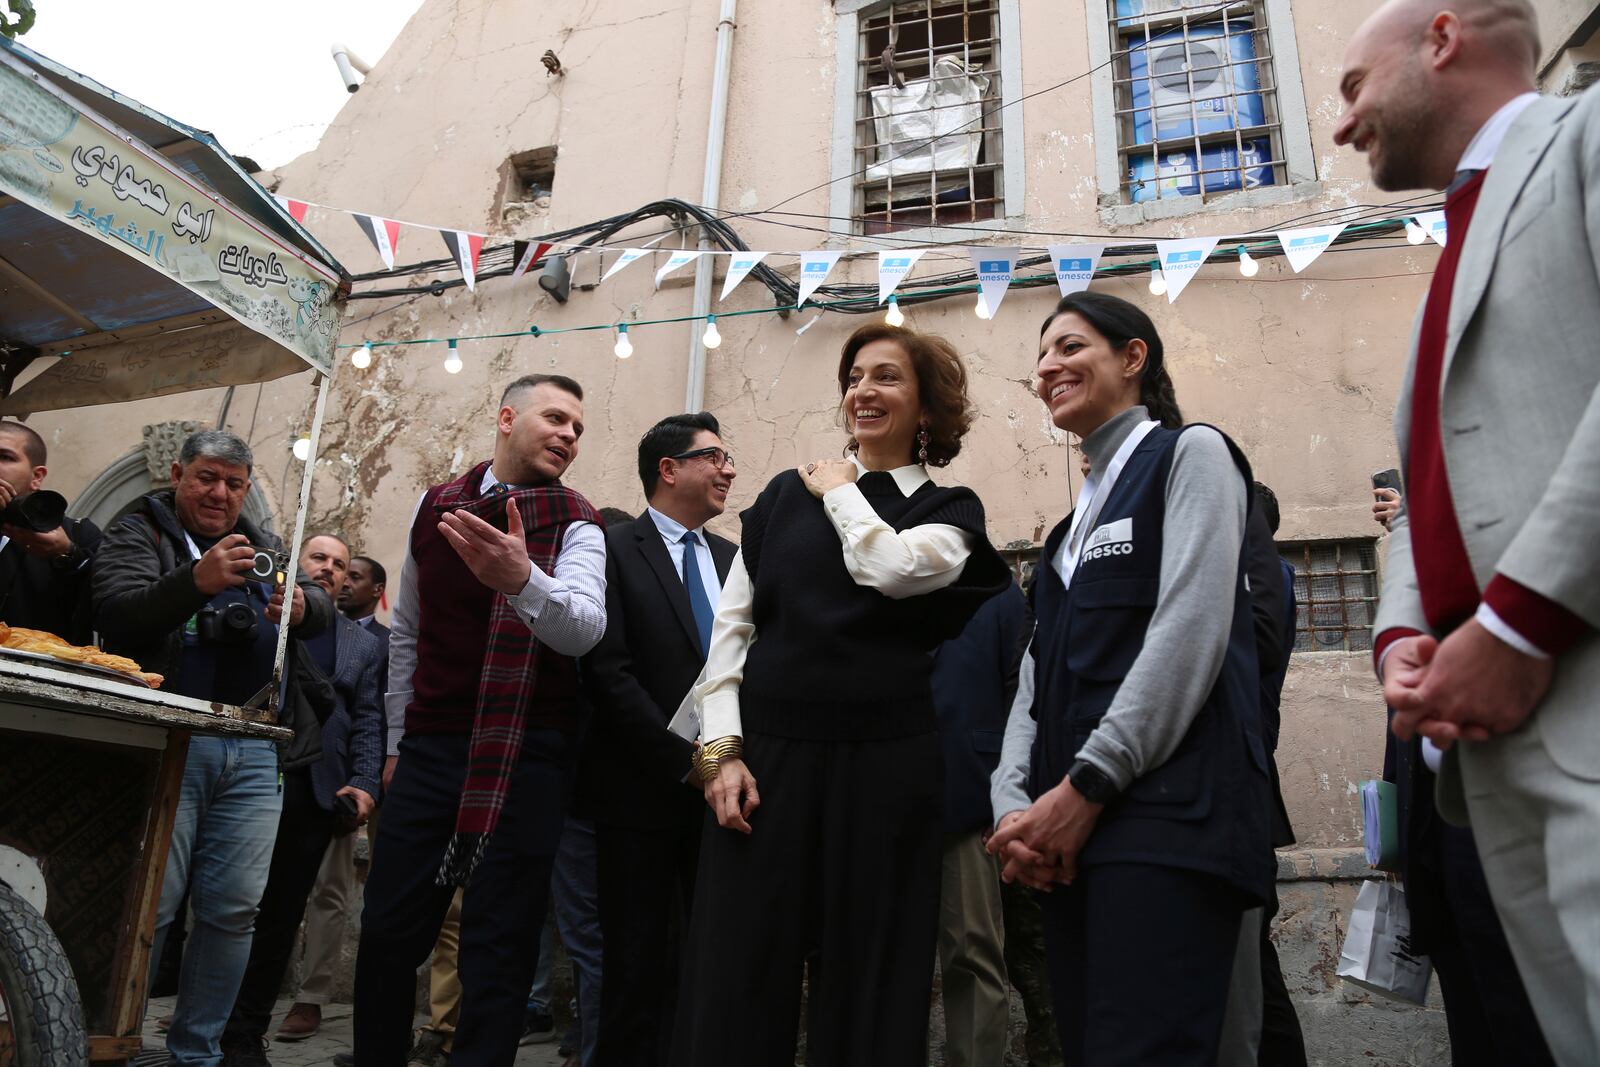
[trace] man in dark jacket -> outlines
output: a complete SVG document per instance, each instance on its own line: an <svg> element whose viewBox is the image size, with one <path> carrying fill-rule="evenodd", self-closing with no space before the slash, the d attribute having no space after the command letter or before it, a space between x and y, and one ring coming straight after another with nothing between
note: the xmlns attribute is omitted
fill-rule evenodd
<svg viewBox="0 0 1600 1067"><path fill-rule="evenodd" d="M95 624L108 650L135 658L145 670L165 675L164 691L206 702L245 704L270 687L278 626L286 614L295 637L311 637L327 628L334 612L330 598L303 574L287 603L281 589L252 577L258 549L281 552L281 543L240 516L254 463L248 446L236 434L204 429L189 436L171 470L173 488L148 495L105 535L91 575ZM220 1039L249 957L254 921L267 877L280 809L278 751L272 741L222 736L191 739L157 920L154 960L187 886L195 925L186 948L168 1047L176 1067L215 1067L221 1058Z"/></svg>
<svg viewBox="0 0 1600 1067"><path fill-rule="evenodd" d="M88 644L93 634L89 604L89 565L101 541L101 531L90 521L68 519L54 529L41 531L7 522L0 525L0 619L11 625L47 631L76 644ZM47 452L44 440L30 428L18 422L0 421L0 511L40 490L47 474Z"/></svg>
<svg viewBox="0 0 1600 1067"><path fill-rule="evenodd" d="M289 684L305 690L328 690L333 700L325 720L298 723L294 758L283 758L282 810L267 881L258 916L247 968L221 1043L228 1067L266 1067L265 1034L323 856L335 835L351 835L375 811L382 757L382 699L378 670L383 657L379 640L349 618L337 614L333 626L314 637L290 643L295 661ZM349 566L349 547L337 535L321 534L305 539L298 569L336 600ZM305 692L309 704L319 704L316 694Z"/></svg>

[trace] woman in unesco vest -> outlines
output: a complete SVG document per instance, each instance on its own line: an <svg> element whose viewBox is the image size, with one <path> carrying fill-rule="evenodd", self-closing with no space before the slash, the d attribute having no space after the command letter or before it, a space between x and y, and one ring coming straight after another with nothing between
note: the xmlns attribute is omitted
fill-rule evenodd
<svg viewBox="0 0 1600 1067"><path fill-rule="evenodd" d="M1056 1014L1065 1058L1072 1064L1215 1064L1242 913L1265 898L1274 872L1267 840L1268 780L1259 723L1257 656L1241 560L1251 481L1248 464L1230 440L1209 425L1183 426L1156 329L1141 309L1116 297L1086 292L1064 297L1042 327L1037 386L1055 426L1079 436L1091 470L1073 512L1047 538L1033 591L1037 624L994 787L997 828L989 847L1005 861L1004 876L1044 890L1045 934Z"/></svg>
<svg viewBox="0 0 1600 1067"><path fill-rule="evenodd" d="M790 1067L794 1062L803 969L810 958L808 1057L814 1064L919 1067L925 1062L929 991L936 943L942 851L942 754L929 681L934 647L959 633L983 601L1007 588L1010 573L987 539L982 503L968 488L934 485L924 467L943 466L956 456L972 419L962 361L948 342L876 323L853 332L837 365L841 408L853 458L810 463L776 476L742 517L741 547L719 601L705 672L692 697L701 707L700 773L711 814L702 841L672 1056L680 1067L722 1063L751 1067Z"/></svg>

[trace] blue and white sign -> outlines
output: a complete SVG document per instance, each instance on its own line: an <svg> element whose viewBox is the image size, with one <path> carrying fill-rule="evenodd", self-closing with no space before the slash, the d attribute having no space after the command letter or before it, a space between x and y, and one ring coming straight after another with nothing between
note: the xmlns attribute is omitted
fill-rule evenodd
<svg viewBox="0 0 1600 1067"><path fill-rule="evenodd" d="M602 277L603 282L631 263L649 254L650 249L636 248L627 248Z"/></svg>
<svg viewBox="0 0 1600 1067"><path fill-rule="evenodd" d="M699 250L680 250L673 253L666 262L657 272L655 276L655 286L658 290L665 276L681 267L699 258L703 253Z"/></svg>
<svg viewBox="0 0 1600 1067"><path fill-rule="evenodd" d="M893 292L910 271L925 250L921 249L898 249L896 250L879 250L878 255L879 281L879 296L878 301L881 305Z"/></svg>
<svg viewBox="0 0 1600 1067"><path fill-rule="evenodd" d="M1327 249L1345 228L1345 223L1325 226L1294 229L1277 232L1276 236L1294 272L1299 273L1308 266Z"/></svg>
<svg viewBox="0 0 1600 1067"><path fill-rule="evenodd" d="M719 300L725 300L731 291L766 257L768 252L736 252L731 254L730 261Z"/></svg>
<svg viewBox="0 0 1600 1067"><path fill-rule="evenodd" d="M970 247L968 251L980 285L981 298L991 318L996 315L1013 276L1016 261L1020 254L1020 249L1015 247Z"/></svg>
<svg viewBox="0 0 1600 1067"><path fill-rule="evenodd" d="M839 251L815 251L801 253L801 268L796 306L800 306L823 284L836 263L843 253Z"/></svg>
<svg viewBox="0 0 1600 1067"><path fill-rule="evenodd" d="M1447 230L1445 213L1441 211L1435 211L1415 216L1415 220L1425 233L1439 245L1445 248L1447 241Z"/></svg>
<svg viewBox="0 0 1600 1067"><path fill-rule="evenodd" d="M1061 294L1064 296L1087 289L1091 281L1105 246L1101 244L1083 244L1079 245L1052 245L1047 247Z"/></svg>
<svg viewBox="0 0 1600 1067"><path fill-rule="evenodd" d="M1155 242L1161 270L1166 281L1169 304L1173 303L1184 288L1204 264L1218 242L1219 237L1201 237L1173 240L1159 240Z"/></svg>

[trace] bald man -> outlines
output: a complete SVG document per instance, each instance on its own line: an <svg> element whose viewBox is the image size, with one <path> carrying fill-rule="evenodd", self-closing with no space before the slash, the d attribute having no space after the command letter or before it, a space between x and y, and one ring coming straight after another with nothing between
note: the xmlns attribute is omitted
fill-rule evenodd
<svg viewBox="0 0 1600 1067"><path fill-rule="evenodd" d="M1438 811L1454 823L1470 821L1490 891L1551 1050L1560 1064L1600 1064L1600 637L1600 556L1600 327L1600 93L1555 100L1534 94L1534 72L1541 53L1533 9L1521 0L1392 0L1362 25L1348 46L1340 88L1348 106L1334 137L1368 156L1375 184L1386 190L1445 189L1448 239L1419 317L1395 421L1407 489L1404 508L1393 523L1374 646L1396 737L1427 739L1424 763L1436 763Z"/></svg>

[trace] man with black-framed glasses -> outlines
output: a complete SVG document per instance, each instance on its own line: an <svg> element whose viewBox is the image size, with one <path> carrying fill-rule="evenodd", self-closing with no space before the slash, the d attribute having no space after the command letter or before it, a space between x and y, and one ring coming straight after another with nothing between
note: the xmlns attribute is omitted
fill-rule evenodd
<svg viewBox="0 0 1600 1067"><path fill-rule="evenodd" d="M701 670L721 587L736 553L736 545L703 529L706 522L723 513L736 470L713 415L704 412L666 417L644 434L638 448L638 470L649 507L636 521L607 528L607 632L581 664L593 709L579 769L577 811L596 822L597 882L603 959L598 1044L583 1064L653 1065L665 1062L676 998L680 937L688 922L703 815L702 794L683 785L690 766L691 744L668 730L668 722Z"/></svg>

